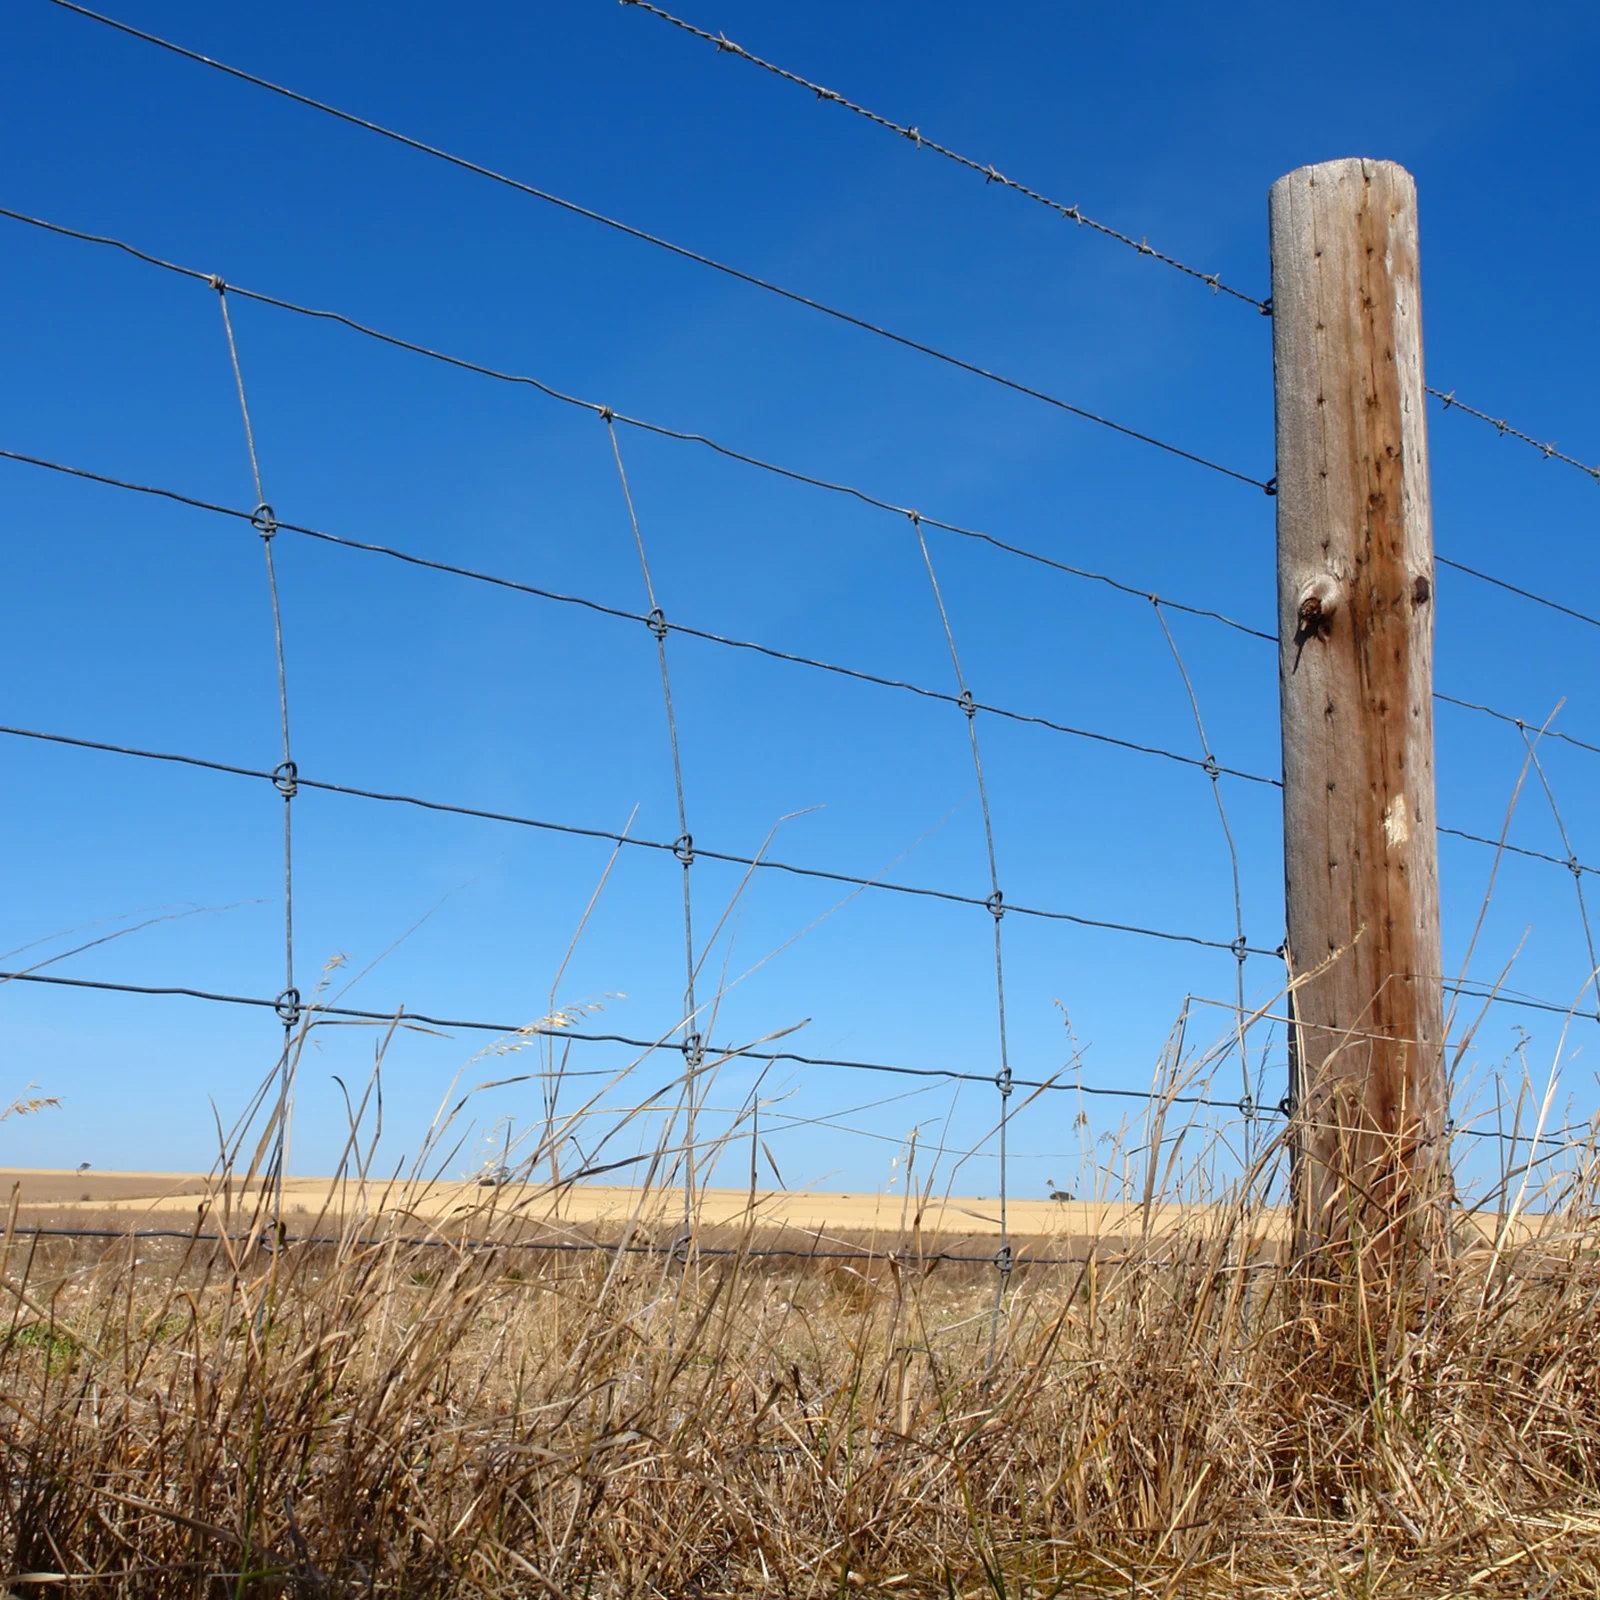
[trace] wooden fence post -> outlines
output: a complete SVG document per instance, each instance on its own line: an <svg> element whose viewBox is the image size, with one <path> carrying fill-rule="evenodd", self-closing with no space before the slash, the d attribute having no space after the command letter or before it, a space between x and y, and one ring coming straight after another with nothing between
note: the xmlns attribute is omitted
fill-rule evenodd
<svg viewBox="0 0 1600 1600"><path fill-rule="evenodd" d="M1302 1250L1351 1238L1396 1244L1422 1208L1447 1191L1447 1072L1444 1058L1432 715L1433 557L1420 314L1415 184L1398 164L1350 158L1304 167L1277 180L1270 195L1277 461L1278 579L1288 952L1297 980L1295 1199Z"/></svg>

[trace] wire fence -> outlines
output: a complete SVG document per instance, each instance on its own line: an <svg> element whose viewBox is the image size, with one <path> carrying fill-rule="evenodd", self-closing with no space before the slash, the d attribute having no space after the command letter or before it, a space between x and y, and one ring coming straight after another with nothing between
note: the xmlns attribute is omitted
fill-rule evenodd
<svg viewBox="0 0 1600 1600"><path fill-rule="evenodd" d="M0 725L3 739L268 784L282 797L282 976L269 994L235 994L179 982L154 986L43 971L61 956L0 972L0 982L148 998L179 998L274 1014L280 1106L290 1104L298 1045L316 1027L351 1024L464 1032L561 1046L611 1046L673 1061L671 1118L683 1135L647 1156L602 1162L586 1157L562 1181L582 1181L670 1157L663 1181L684 1191L682 1233L669 1243L607 1246L576 1240L514 1241L504 1247L565 1252L586 1249L830 1259L877 1259L892 1253L863 1246L727 1247L694 1243L694 1195L726 1135L700 1136L699 1118L731 1114L705 1100L711 1069L733 1060L979 1086L993 1093L998 1249L992 1254L934 1251L928 1258L993 1265L997 1318L1016 1264L1079 1264L1088 1258L1014 1247L1012 1165L1021 1157L1011 1146L1016 1094L1086 1097L1223 1114L1242 1131L1241 1165L1248 1170L1291 1107L1265 1090L1270 1039L1251 1063L1255 1031L1294 1027L1281 1002L1283 947L1276 930L1253 938L1247 929L1237 825L1228 808L1230 785L1282 789L1280 776L1222 762L1213 749L1201 696L1168 616L1276 650L1277 634L1197 601L1152 591L1116 573L1068 563L1009 537L945 520L870 490L768 459L693 429L631 415L543 381L383 330L346 311L312 306L159 256L135 243L0 206L11 222L172 274L215 296L238 406L253 504L231 506L175 486L135 481L0 442L0 461L91 487L175 505L251 530L261 543L272 627L281 757L255 766L86 737L71 729ZM671 839L472 804L469 799L378 789L303 768L294 752L279 565L301 539L564 608L598 627L629 624L659 679L662 713L660 760L669 772L677 830ZM562 1018L532 1024L415 1010L351 1007L301 989L295 959L295 801L309 792L589 841L663 861L681 884L681 1003L653 1035L595 1031ZM229 311L240 300L498 384L518 386L598 419L617 475L617 523L637 558L640 597L633 605L541 585L289 519L269 496L248 397L251 355ZM834 679L858 692L908 697L960 712L948 735L971 763L981 825L978 888L954 889L734 849L693 830L674 668L681 639ZM888 516L909 535L928 585L927 628L950 660L945 686L878 672L667 614L657 585L649 518L630 484L623 436L655 438ZM695 868L705 862L833 884L898 903L935 903L979 916L992 939L993 1053L984 1071L775 1049L780 1040L713 1039L721 988L706 968L722 923L711 932ZM997 843L996 816L1007 804L984 761L984 730L1004 724L1202 773L1229 868L1229 897L1212 928L1160 927L1045 901ZM981 695L965 663L940 574L945 550L930 535L986 551L1026 578L1039 570L1149 608L1195 736L1191 749L1176 749L1113 726L1086 727ZM1188 997L1167 1079L1149 1088L1083 1080L1081 1072L1016 1072L1007 1009L1007 918L1049 922L1216 953L1230 962L1227 1038L1206 1052L1184 1056L1182 1026L1205 997ZM410 136L73 3L50 0L64 10L637 240L1251 489L1274 494L1274 478L1230 465ZM1270 315L1272 305L921 134L642 0L623 1L1081 227L1197 281L1222 297ZM1438 831L1482 850L1548 865L1571 874L1591 978L1597 965L1583 878L1600 870L1579 859L1538 748L1544 739L1595 756L1600 746L1518 712L1440 691L1439 704L1515 731L1554 820L1564 854L1541 851L1450 822ZM1444 985L1457 1002L1571 1018L1576 1006L1463 977ZM1588 627L1600 619L1521 583L1440 554L1438 562L1478 584ZM1559 1152L1589 1129L1582 1122L1534 1135L1466 1120L1456 1136ZM1600 480L1599 469L1433 387L1442 415L1463 414ZM287 1109L275 1125L268 1173L281 1218L287 1135ZM1249 962L1271 963L1278 1000L1254 1007L1247 995ZM616 1081L616 1069L560 1066L549 1056L547 1078ZM887 1138L844 1121L840 1117L787 1117L787 1124ZM134 1237L221 1241L223 1234L141 1228ZM108 1230L36 1228L34 1236L126 1237ZM1216 1089L1227 1064L1238 1071L1239 1094Z"/></svg>

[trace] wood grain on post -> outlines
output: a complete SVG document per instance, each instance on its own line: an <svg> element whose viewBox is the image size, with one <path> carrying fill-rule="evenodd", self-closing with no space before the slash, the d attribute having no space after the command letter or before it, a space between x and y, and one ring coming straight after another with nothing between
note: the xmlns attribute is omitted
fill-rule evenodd
<svg viewBox="0 0 1600 1600"><path fill-rule="evenodd" d="M1416 196L1413 178L1395 163L1350 158L1302 168L1275 182L1270 195L1276 416L1279 613L1288 949L1298 986L1296 1195L1303 1243L1316 1245L1361 1235L1397 1241L1420 1205L1443 1191L1448 1089L1444 1058L1432 715L1433 557L1419 293Z"/></svg>

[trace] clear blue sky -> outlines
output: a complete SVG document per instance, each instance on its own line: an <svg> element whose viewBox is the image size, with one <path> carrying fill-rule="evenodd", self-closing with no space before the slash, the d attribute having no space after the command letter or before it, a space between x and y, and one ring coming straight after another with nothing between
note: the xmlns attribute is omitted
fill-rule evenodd
<svg viewBox="0 0 1600 1600"><path fill-rule="evenodd" d="M1272 629L1273 502L1228 480L34 0L17 0L3 22L4 204L488 363ZM1593 8L1402 5L1362 35L1344 7L817 5L773 9L684 0L690 18L1257 295L1267 292L1266 189L1297 164L1352 154L1401 160L1420 188L1428 379L1589 461L1600 459L1592 266L1599 239ZM532 5L235 8L122 0L122 17L1266 479L1272 472L1270 323L1260 315L611 0ZM642 627L282 535L277 542L296 759L305 775L545 818L672 839L678 828L652 640ZM231 302L268 497L281 517L642 612L643 586L604 426L590 415L238 299ZM5 723L263 768L278 760L274 667L261 546L249 527L0 461ZM48 968L49 973L271 996L281 987L280 801L259 782L1 738L6 867L0 942L12 967L183 910ZM981 895L989 888L964 720L957 709L677 637L668 639L691 830L700 845L748 854L777 822L783 859ZM348 1004L532 1021L608 856L603 845L307 791L295 801L299 980L341 954L349 977L426 919L349 992ZM6 341L0 445L245 508L255 500L215 294L120 255L0 221ZM667 618L949 691L952 671L916 543L905 520L629 429L620 441ZM987 913L765 873L742 894L705 969L734 978L784 946L722 1001L716 1037L743 1041L805 1020L799 1051L992 1073L997 1056ZM194 1167L276 1053L275 1024L261 1013L9 983L0 992L5 1097L35 1081L62 1109L0 1130L0 1163ZM1034 727L979 719L1006 898L1226 941L1234 935L1228 860L1203 773ZM1149 604L935 532L929 543L978 699L1198 755L1182 682ZM1004 923L1013 1069L1030 1078L1061 1071L1076 1038L1086 1081L1143 1087L1185 995L1231 997L1228 954L1011 916ZM1431 413L1437 550L1595 611L1596 482L1436 406ZM1438 687L1504 708L1600 742L1596 631L1441 571ZM990 1129L993 1091L941 1087L867 1111L910 1081L777 1068L768 1140L788 1183L876 1187L913 1123L966 1147ZM635 851L620 859L557 994L606 1001L592 1026L652 1038L676 1021L683 945L675 864ZM1471 971L1567 1003L1589 969L1569 874L1516 859L1503 864ZM1278 769L1274 647L1199 619L1171 618L1219 761L1268 775ZM1522 764L1516 730L1441 706L1438 760L1441 821L1494 835ZM325 1029L303 1059L294 1166L323 1170L344 1138L339 1089L371 1059L369 1031ZM1224 779L1252 945L1282 937L1278 792ZM410 1152L455 1070L484 1040L402 1036L386 1061L386 1149ZM1019 1191L1069 1180L1075 1104L1063 1095L1019 1119ZM1600 862L1595 755L1553 746L1546 765L1578 855ZM1459 967L1492 857L1443 841L1447 964ZM1527 1029L1530 1067L1549 1071L1561 1019L1497 1009L1473 1058L1491 1068ZM709 933L740 883L737 868L695 865L697 922ZM1593 1108L1592 1020L1570 1034L1562 1098ZM1511 838L1563 855L1544 794L1527 790ZM484 1098L479 1127L534 1113L531 1085ZM738 1065L711 1091L717 1106L741 1102L755 1075ZM780 1122L834 1111L878 1139ZM1191 1047L1225 1033L1224 1012L1198 1008ZM974 1162L957 1187L991 1193L993 1162ZM1251 995L1274 992L1271 960L1249 964ZM1093 1132L1115 1126L1121 1106L1094 1102Z"/></svg>

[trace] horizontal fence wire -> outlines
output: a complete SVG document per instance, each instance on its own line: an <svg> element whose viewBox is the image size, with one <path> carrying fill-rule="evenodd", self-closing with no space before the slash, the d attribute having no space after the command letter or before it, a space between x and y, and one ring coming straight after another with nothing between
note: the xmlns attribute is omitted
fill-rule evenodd
<svg viewBox="0 0 1600 1600"><path fill-rule="evenodd" d="M301 316L331 323L376 342L463 371L511 385L530 388L558 402L659 437L699 445L719 455L783 479L835 494L903 519L917 518L923 526L975 541L1006 554L1085 580L1099 583L1139 600L1157 600L1169 609L1214 621L1238 632L1276 644L1276 635L1251 627L1213 609L1187 603L1091 569L1068 563L985 532L952 523L855 486L840 483L753 455L704 434L629 415L604 404L567 393L531 375L513 373L443 351L370 326L340 312L316 308L226 282L229 294ZM150 265L213 287L224 280L216 275L159 257L114 237L83 231L0 206L0 215L66 238L113 248Z"/></svg>
<svg viewBox="0 0 1600 1600"><path fill-rule="evenodd" d="M275 529L360 552L380 555L408 564L654 628L661 627L719 646L747 651L781 661L967 709L967 703L961 696L787 651L755 641L741 640L689 625L514 580L284 520L274 520ZM1152 757L1266 786L1281 788L1281 779L1218 763L1210 756L1203 758L987 703L971 701L972 709L1012 721ZM223 505L163 487L141 484L0 447L1 458L128 492L169 500L189 508L253 524L256 513ZM1440 831L1480 845L1563 866L1573 865L1567 860L1458 829L1441 826ZM1524 729L1538 727L1528 720L1437 692L1434 698ZM1543 734L1600 754L1600 748L1552 729ZM1122 925L1079 918L1089 925L1132 931ZM1201 943L1219 943L1182 935L1154 933L1158 937L1178 937ZM1597 869L1580 864L1582 870L1594 873ZM19 734L27 730L0 729ZM528 822L533 826L557 826Z"/></svg>
<svg viewBox="0 0 1600 1600"><path fill-rule="evenodd" d="M1452 559L1435 555L1437 564L1445 566L1575 620L1596 627L1600 627L1600 619L1569 606Z"/></svg>
<svg viewBox="0 0 1600 1600"><path fill-rule="evenodd" d="M601 840L620 846L679 856L681 841L649 840L627 833L478 808L401 793L375 790L314 778L297 771L296 780L300 788L387 803L560 834ZM925 886L910 885L780 861L764 856L749 856L711 849L696 842L692 847L694 856L724 863L847 885L857 889L914 896L995 911L992 896L976 896ZM265 782L277 782L272 772L180 753L163 752L0 724L0 736L34 740L150 761L182 765ZM1005 902L1004 913L1232 952L1238 942L1091 918L1064 911ZM1246 954L1278 957L1282 950L1245 946Z"/></svg>
<svg viewBox="0 0 1600 1600"><path fill-rule="evenodd" d="M1543 442L1531 435L1511 425L1508 421L1494 417L1459 400L1454 391L1446 392L1432 386L1427 386L1427 393L1439 400L1446 411L1453 409L1478 419L1494 427L1502 437L1509 436L1534 448L1545 458L1559 461L1576 468L1600 483L1600 465L1592 465L1559 451L1554 442Z"/></svg>
<svg viewBox="0 0 1600 1600"><path fill-rule="evenodd" d="M385 1011L336 1006L313 999L301 1004L302 1027L326 1021L484 1032L502 1036L544 1036L586 1044L612 1044L647 1052L684 1053L683 1042L672 1043L669 1035L654 1040L546 1025L448 1018L398 1007ZM752 1046L701 1044L702 1055L727 1060L741 1059L994 1086L996 1075L949 1068L923 1067L845 1058L827 1058ZM1043 1079L1012 1078L1014 1087L1045 1093L1079 1094L1093 1097L1236 1111L1244 1117L1287 1116L1287 1105L1260 1104L1211 1096L1090 1084L1058 1075ZM21 982L151 998L183 998L256 1009L276 1009L277 999L232 994L179 985L145 985L48 974L36 970L0 971L0 983ZM1445 994L1571 1018L1575 1007L1465 982L1445 982ZM616 1077L614 1070L563 1070L566 1077ZM1474 1137L1490 1137L1476 1129L1462 1128L1455 1132Z"/></svg>
<svg viewBox="0 0 1600 1600"><path fill-rule="evenodd" d="M1437 701L1487 716L1511 725L1542 740L1555 740L1568 744L1600 756L1600 746L1553 728L1543 726L1538 722L1498 710L1487 705L1458 698L1454 696L1435 691L1433 697Z"/></svg>
<svg viewBox="0 0 1600 1600"><path fill-rule="evenodd" d="M385 556L403 563L510 590L655 629L661 628L721 646L753 652L770 658L967 709L969 701L961 696L787 651L755 641L742 640L667 619L654 608L647 614L503 577L275 518L273 528L348 549ZM982 702L970 701L973 709L1008 720L1209 771L1213 768L1227 775L1262 785L1281 787L1281 779L1230 767L1224 767L1167 749ZM212 502L179 491L136 483L0 447L0 458L49 470L105 486L173 501L189 508L254 524L257 513Z"/></svg>
<svg viewBox="0 0 1600 1600"><path fill-rule="evenodd" d="M468 159L172 42L69 0L49 0L54 5L346 123L605 226L902 347L1231 479L1272 495L1276 484L1210 459L973 362L693 250Z"/></svg>
<svg viewBox="0 0 1600 1600"><path fill-rule="evenodd" d="M1048 209L1060 217L1131 248L1140 255L1163 264L1210 287L1214 293L1228 296L1270 314L1270 300L1258 298L1223 283L1218 273L1206 273L1150 246L1145 238L1137 239L1083 213L1079 206L1062 204L1000 173L995 166L974 160L924 135L918 127L899 124L823 86L749 52L720 33L712 34L644 0L622 0L623 4L640 9L697 38L714 45L719 52L731 54L813 94L818 101L831 103L911 142L920 150L926 150L982 177L987 185L998 185Z"/></svg>
<svg viewBox="0 0 1600 1600"><path fill-rule="evenodd" d="M795 482L851 498L872 508L986 545L1004 553L1172 610L1218 623L1247 636L1276 645L1278 635L1240 622L1214 609L1180 601L1110 575L1059 560L982 531L938 519L853 486L824 479L744 452L707 436L620 413L603 404L565 393L532 376L511 373L431 348L366 325L337 311L314 308L229 283L222 286L231 294L309 318L331 322L372 340L452 367L509 384L530 387L559 402L660 437L699 444L724 457ZM143 262L214 287L224 282L217 276L155 256L125 241L72 228L0 206L0 214L51 233L119 250ZM1437 553L1437 563L1599 628L1599 619ZM633 614L376 546L344 542L435 568L632 618ZM201 508L237 515L233 508L222 508L172 491L149 488L16 453L2 452L18 459L121 487L164 495ZM1437 692L1434 698L1520 726L1532 726L1530 720ZM1600 753L1600 747L1551 728L1543 734ZM743 644L769 654L784 655L765 646ZM334 538L305 528L295 529L314 537ZM1015 715L986 706L1000 715Z"/></svg>
<svg viewBox="0 0 1600 1600"><path fill-rule="evenodd" d="M460 1240L430 1236L368 1236L349 1239L336 1235L276 1235L267 1229L251 1235L166 1229L119 1230L8 1225L0 1221L0 1241L13 1237L127 1240L170 1240L255 1246L270 1252L291 1247L400 1248L446 1248L470 1255L512 1251L681 1258L687 1255L716 1259L775 1259L923 1263L962 1263L994 1267L995 1255L947 1251L846 1249L805 1246L724 1246L637 1243L619 1244L582 1240ZM1024 1243L1014 1249L1014 1266L1124 1265L1131 1257L1097 1252L1069 1256L1029 1254Z"/></svg>
<svg viewBox="0 0 1600 1600"><path fill-rule="evenodd" d="M609 227L902 346L1229 477L1275 493L1275 479L1263 481L869 321L631 226L493 170L65 0L51 0L53 4L288 99ZM799 482L846 495L909 519L919 531L925 525L977 540L1019 557L1226 625L1231 629L1274 643L1274 635L1237 622L1217 611L1166 600L1119 579L1072 566L976 531L924 516L845 485L840 485L764 461L697 434L622 416L611 408L558 392L538 379L508 374L371 329L341 314L307 307L235 287L221 278L157 258L120 241L59 226L5 210L4 215L73 238L114 247L156 266L230 293L313 318L331 321L375 340L491 377L540 389L546 396L589 410L614 427L618 423L674 439L696 442L719 454ZM1220 766L1208 754L1204 760L977 702L965 691L959 696L667 621L653 606L649 616L436 561L377 545L271 519L273 533L281 530L652 626L660 641L668 631L959 706L971 717L978 711L1206 769L1214 784L1219 773L1266 785L1282 786L1279 779ZM1208 284L1216 291L1254 305L1269 315L1272 305L1222 284L1215 274L1205 274L929 140L924 142L917 130L893 123L641 0L625 0L985 176L988 179ZM1244 955L1282 955L1245 945L1242 935L1231 942L1007 904L1001 908L998 890L983 898L695 847L695 854L749 868L764 868L856 886L984 907L994 913L997 927L1003 911L1090 927L1232 951ZM415 796L380 792L293 775L297 786L671 852L682 860L687 833L678 842L643 840L607 831L470 808ZM308 1022L337 1020L483 1029L506 1033L545 1032L564 1039L622 1044L647 1051L677 1048L664 1040L633 1040L620 1035L583 1034L569 1029L516 1028L475 1021L454 1023L400 1011L394 1015L312 1004L304 1008ZM272 773L183 755L148 751L21 728L0 728L0 733L163 762L173 762L282 784L281 768ZM37 970L0 974L0 981L36 982L158 996L165 993L246 1006L275 1008L283 1016L282 1000L211 993L191 988L154 988L45 975ZM729 1057L788 1062L992 1084L994 1075L824 1059L784 1052L729 1047ZM251 521L259 529L264 506L252 514L162 489L131 483L9 451L1 456L131 491L152 494L217 514ZM1058 1080L1014 1080L1019 1087L1228 1108L1230 1103L1205 1097L1087 1086ZM1447 409L1457 408L1538 449L1546 459L1558 459L1600 480L1600 471L1456 399L1454 394L1428 389ZM1564 859L1478 835L1444 827L1441 832L1478 844L1570 869L1576 877L1594 870L1570 855ZM1446 993L1571 1016L1573 1008L1464 984L1445 985ZM1444 557L1441 564L1572 617L1599 626L1595 618ZM1435 697L1446 702L1515 725L1526 736L1529 729L1600 754L1600 747L1558 732L1540 730L1520 717L1445 695ZM815 1254L814 1251L701 1250L701 1254ZM1237 1107L1248 1119L1258 1114L1247 1093ZM1475 1137L1495 1137L1520 1143L1520 1136L1457 1130ZM991 1263L995 1257L939 1257ZM614 1246L565 1245L563 1248L615 1249ZM682 1247L643 1247L659 1253Z"/></svg>
<svg viewBox="0 0 1600 1600"><path fill-rule="evenodd" d="M399 1008L389 1011L369 1010L325 1004L313 999L302 1002L301 1015L309 1025L323 1018L378 1024L486 1032L501 1036L543 1036L589 1044L615 1044L642 1051L686 1054L685 1044L665 1036L653 1040L539 1024L523 1025L482 1020L446 1018ZM814 1057L790 1051L701 1043L698 1047L707 1058L751 1060L995 1086L996 1075L949 1068L921 1067L852 1059ZM175 997L243 1007L275 1009L277 1000L210 991L188 986L155 986L76 978L31 971L0 971L0 984L16 981L157 998ZM1058 1077L1046 1079L1013 1078L1013 1086L1043 1092L1078 1093L1096 1097L1236 1110L1236 1102L1201 1095L1175 1094L1086 1084ZM613 1071L565 1072L568 1077L617 1076Z"/></svg>

